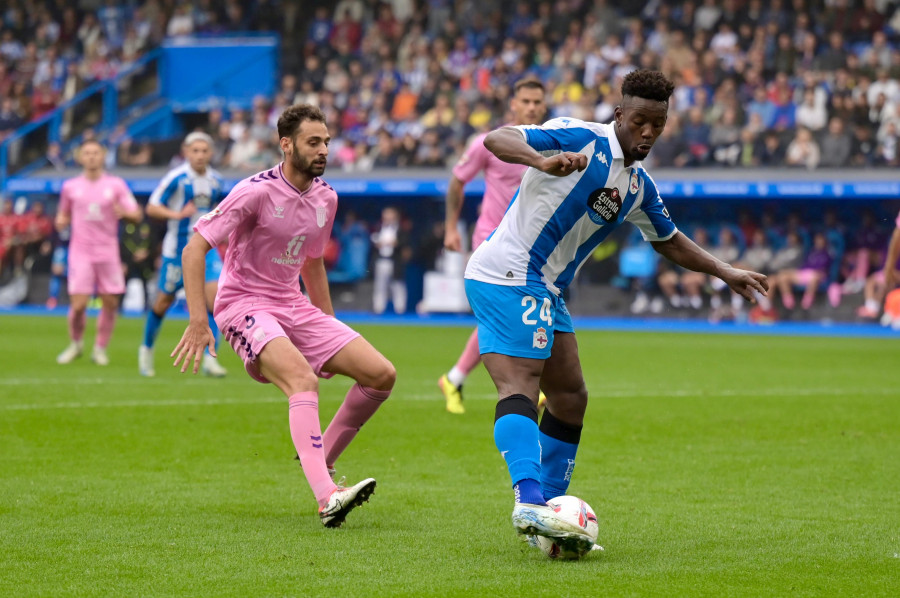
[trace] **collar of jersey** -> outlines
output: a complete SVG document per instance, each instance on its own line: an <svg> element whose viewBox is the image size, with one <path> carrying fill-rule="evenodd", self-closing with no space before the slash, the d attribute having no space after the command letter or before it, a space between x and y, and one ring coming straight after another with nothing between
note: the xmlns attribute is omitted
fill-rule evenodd
<svg viewBox="0 0 900 598"><path fill-rule="evenodd" d="M614 122L606 125L607 131L607 137L613 159L624 160L624 154L615 134Z"/></svg>

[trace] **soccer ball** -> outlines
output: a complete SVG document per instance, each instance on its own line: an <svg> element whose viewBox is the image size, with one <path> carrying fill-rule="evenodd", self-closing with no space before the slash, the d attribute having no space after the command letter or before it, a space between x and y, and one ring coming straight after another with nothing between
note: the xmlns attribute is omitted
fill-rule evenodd
<svg viewBox="0 0 900 598"><path fill-rule="evenodd" d="M580 526L595 544L599 531L597 516L591 507L584 501L578 497L566 495L554 498L547 502L554 510L567 520ZM582 557L589 551L581 552L566 549L560 546L551 538L540 536L535 536L536 544L549 558L554 559L574 560Z"/></svg>

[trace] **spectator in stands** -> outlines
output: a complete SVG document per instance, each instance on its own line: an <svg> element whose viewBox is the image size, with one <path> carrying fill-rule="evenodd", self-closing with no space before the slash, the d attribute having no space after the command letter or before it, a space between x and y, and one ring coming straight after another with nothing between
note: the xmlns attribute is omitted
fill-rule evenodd
<svg viewBox="0 0 900 598"><path fill-rule="evenodd" d="M788 144L785 155L785 163L790 166L804 167L810 170L815 169L818 165L821 158L819 147L812 135L811 130L804 128L797 129L796 135L792 141Z"/></svg>
<svg viewBox="0 0 900 598"><path fill-rule="evenodd" d="M16 111L13 98L9 97L4 97L0 102L0 142L13 133L18 127L23 125L25 121L17 111Z"/></svg>
<svg viewBox="0 0 900 598"><path fill-rule="evenodd" d="M845 132L844 121L837 117L832 117L829 122L827 133L821 138L821 159L818 166L829 168L839 168L848 165L850 162L853 141L850 135Z"/></svg>
<svg viewBox="0 0 900 598"><path fill-rule="evenodd" d="M14 205L11 199L6 198L2 200L2 205L0 205L0 280L2 280L7 271L11 269L13 256L18 243L19 217L14 210Z"/></svg>
<svg viewBox="0 0 900 598"><path fill-rule="evenodd" d="M843 285L843 294L849 294L858 293L863 290L868 273L882 266L884 258L884 233L877 224L873 213L869 210L864 210L861 216L861 220L853 236L849 249L846 253L846 260L851 269Z"/></svg>
<svg viewBox="0 0 900 598"><path fill-rule="evenodd" d="M812 248L805 258L802 266L798 269L792 269L782 270L777 276L777 283L782 296L782 301L785 308L792 310L795 306L795 299L792 290L794 286L801 287L804 291L801 301L801 307L805 310L809 310L813 305L819 285L828 280L832 260L832 256L829 250L828 241L824 233L819 232L814 235Z"/></svg>
<svg viewBox="0 0 900 598"><path fill-rule="evenodd" d="M778 288L778 282L781 276L788 272L797 270L803 265L805 257L805 250L800 233L795 230L789 230L785 237L785 244L781 247L776 249L769 265L771 273L770 280L770 287L768 294L769 301L774 303ZM767 235L773 232L770 227L763 228Z"/></svg>

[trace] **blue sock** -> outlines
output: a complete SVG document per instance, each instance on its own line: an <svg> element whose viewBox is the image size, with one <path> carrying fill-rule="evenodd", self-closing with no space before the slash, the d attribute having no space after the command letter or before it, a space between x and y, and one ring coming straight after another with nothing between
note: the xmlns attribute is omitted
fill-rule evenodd
<svg viewBox="0 0 900 598"><path fill-rule="evenodd" d="M152 348L154 346L164 315L159 315L151 308L148 313L145 327L144 340L143 342L144 346Z"/></svg>
<svg viewBox="0 0 900 598"><path fill-rule="evenodd" d="M517 503L535 504L542 505L546 502L542 495L541 484L537 481L533 479L524 479L514 485L515 498Z"/></svg>
<svg viewBox="0 0 900 598"><path fill-rule="evenodd" d="M54 299L58 298L59 293L61 285L61 277L57 276L52 276L49 283L48 294L48 298L52 298Z"/></svg>
<svg viewBox="0 0 900 598"><path fill-rule="evenodd" d="M541 485L544 498L548 500L566 494L572 475L582 427L563 422L554 416L546 408L540 424L541 464Z"/></svg>
<svg viewBox="0 0 900 598"><path fill-rule="evenodd" d="M516 488L517 501L538 504L544 504L537 481L540 477L540 446L536 407L529 398L522 395L513 395L498 402L495 414L494 436L496 446L506 461L513 487Z"/></svg>

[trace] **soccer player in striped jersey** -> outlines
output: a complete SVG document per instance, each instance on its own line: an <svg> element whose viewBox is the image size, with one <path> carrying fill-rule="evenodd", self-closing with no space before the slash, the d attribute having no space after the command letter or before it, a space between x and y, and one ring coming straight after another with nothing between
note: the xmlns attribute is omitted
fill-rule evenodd
<svg viewBox="0 0 900 598"><path fill-rule="evenodd" d="M660 254L683 267L722 278L734 291L752 302L755 292L765 294L769 284L763 274L737 269L705 252L675 227L653 181L641 164L665 126L673 84L659 72L638 69L623 78L622 99L611 124L590 123L570 118L556 118L540 126L505 127L489 134L484 145L501 160L530 167L498 228L472 255L465 274L467 295L478 321L479 348L486 367L498 391L494 430L495 443L508 466L516 501L511 520L518 533L548 536L583 549L589 539L554 513L545 500L566 494L572 474L588 398L571 317L561 295L596 247L624 222L633 223ZM547 395L547 405L539 424L536 406L540 389ZM615 356L611 354L609 366L614 368Z"/></svg>
<svg viewBox="0 0 900 598"><path fill-rule="evenodd" d="M487 150L484 145L485 133L476 136L453 169L446 196L445 234L444 247L449 250L458 252L462 250L461 237L458 228L459 217L464 201L464 187L480 172L484 173L485 191L480 208L480 213L473 232L471 246L474 251L499 224L527 168L520 164L504 162ZM470 372L481 362L476 328L472 333L455 365L439 379L439 387L445 398L446 410L451 413L464 414L462 386ZM543 120L546 110L544 86L538 79L524 78L516 83L509 107L513 117L512 126L537 124Z"/></svg>
<svg viewBox="0 0 900 598"><path fill-rule="evenodd" d="M153 349L163 318L175 299L175 295L183 286L181 254L193 234L193 227L200 218L214 209L224 196L222 177L209 165L213 152L213 139L205 133L192 131L185 139L182 147L185 163L169 171L150 196L147 207L147 216L168 221L162 249L162 262L159 275L157 296L147 315L144 337L138 353L140 375L151 377L155 375ZM209 320L214 331L219 331L214 325L212 309L222 265L218 252L214 251L206 255L205 289ZM223 377L227 372L208 351L203 357L203 372L214 377Z"/></svg>

